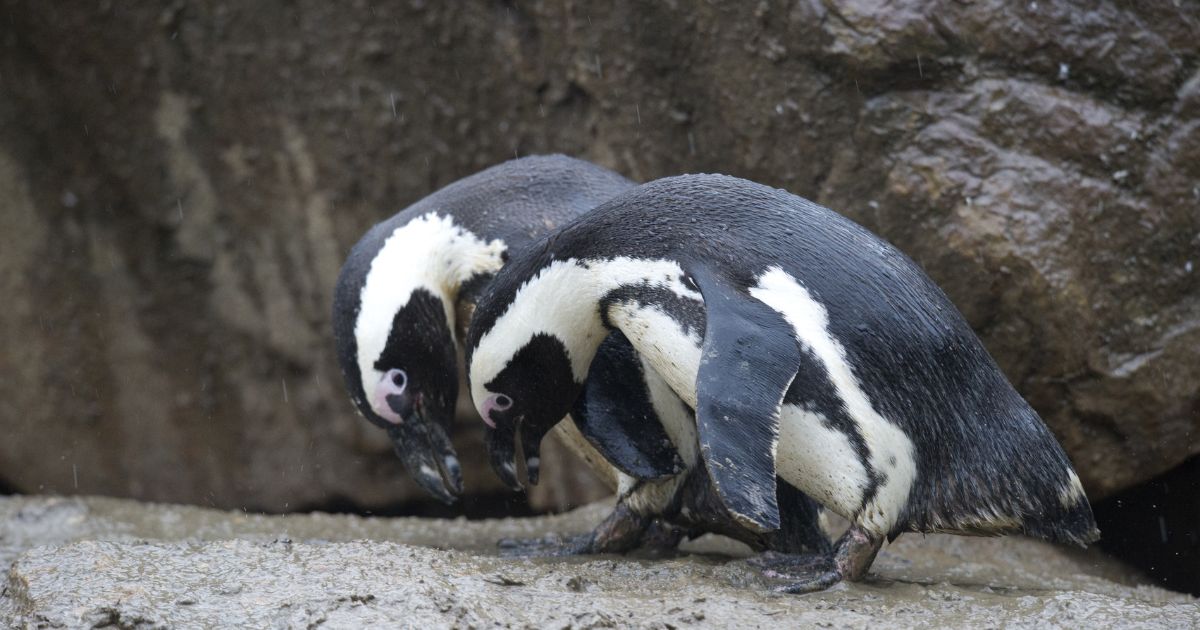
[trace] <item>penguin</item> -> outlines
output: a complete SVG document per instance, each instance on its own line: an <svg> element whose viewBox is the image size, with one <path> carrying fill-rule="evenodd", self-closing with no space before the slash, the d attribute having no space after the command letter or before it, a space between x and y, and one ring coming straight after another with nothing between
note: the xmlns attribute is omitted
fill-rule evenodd
<svg viewBox="0 0 1200 630"><path fill-rule="evenodd" d="M512 252L519 251L558 226L635 185L618 174L582 160L556 155L516 158L451 184L371 228L354 246L342 268L335 291L332 318L336 352L347 391L358 413L387 432L408 472L424 490L449 504L462 492L461 467L448 435L459 392L458 347L472 316L475 300ZM614 331L598 346L594 373L570 411L569 419L555 428L563 442L620 493L618 503L607 519L591 534L548 541L502 540L503 551L510 555L556 555L625 551L647 540L670 546L676 541L675 524L693 535L710 531L725 533L758 549L821 549L829 546L816 524L817 505L805 496L794 497L800 516L782 533L766 536L741 528L727 518L703 518L714 510L684 508L711 501L704 483L693 482L694 491L685 502L683 491L688 477L672 440L673 427L694 425L688 410L652 369L648 370L623 334ZM658 518L682 511L701 518L678 517L670 526L652 527ZM536 457L525 462L529 483L536 483L540 466ZM636 428L644 439L632 444L622 437Z"/></svg>
<svg viewBox="0 0 1200 630"><path fill-rule="evenodd" d="M583 161L557 155L517 158L454 182L369 229L350 252L340 272L333 301L332 323L337 356L347 390L357 411L370 422L387 431L408 471L423 489L450 504L462 490L461 469L448 435L459 390L458 345L479 291L504 263L510 249L524 246L556 226L631 187L634 183L611 171Z"/></svg>
<svg viewBox="0 0 1200 630"><path fill-rule="evenodd" d="M694 440L720 509L749 531L774 532L789 515L779 489L790 485L851 522L827 553L765 554L756 561L766 574L785 580L779 590L804 593L863 578L883 542L908 531L983 535L1022 534L1084 546L1100 537L1087 498L1071 463L1040 417L1014 389L954 305L912 260L871 232L834 211L787 192L725 175L686 175L649 182L617 196L515 255L481 296L465 343L471 396L486 425L486 444L497 474L511 481L517 435L527 457L536 457L536 444L574 399L590 369L599 344L612 331L620 331L694 414ZM634 430L625 437L635 444L645 438Z"/></svg>

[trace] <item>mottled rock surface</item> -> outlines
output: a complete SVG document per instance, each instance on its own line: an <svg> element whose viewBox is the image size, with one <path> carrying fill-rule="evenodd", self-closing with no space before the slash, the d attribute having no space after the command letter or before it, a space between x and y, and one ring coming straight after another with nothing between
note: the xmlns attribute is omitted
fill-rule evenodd
<svg viewBox="0 0 1200 630"><path fill-rule="evenodd" d="M1030 540L905 536L883 550L868 581L806 596L779 595L745 563L736 546L716 538L695 542L690 553L668 558L599 557L567 560L513 560L496 557L492 541L498 537L586 530L607 508L597 505L558 517L488 521L356 518L316 514L270 517L106 499L29 498L0 500L0 564L9 568L0 599L0 624L22 627L361 627L374 624L433 627L506 625L544 627L832 627L869 628L1053 627L1178 628L1200 625L1200 607L1195 599L1141 584L1129 571L1097 554L1068 551Z"/></svg>
<svg viewBox="0 0 1200 630"><path fill-rule="evenodd" d="M1200 10L1196 3L934 1L573 3L283 2L54 3L0 0L0 289L7 300L0 312L0 484L26 491L97 493L275 511L333 505L384 506L419 497L379 433L354 416L339 383L328 330L331 291L342 256L368 225L449 182L516 154L557 151L588 158L641 180L690 171L722 171L781 186L842 211L898 244L943 285L1011 377L1063 441L1094 500L1159 474L1200 451ZM477 424L459 434L470 490L485 494L499 487L482 465ZM565 467L547 465L541 506L567 504L594 481L556 477Z"/></svg>

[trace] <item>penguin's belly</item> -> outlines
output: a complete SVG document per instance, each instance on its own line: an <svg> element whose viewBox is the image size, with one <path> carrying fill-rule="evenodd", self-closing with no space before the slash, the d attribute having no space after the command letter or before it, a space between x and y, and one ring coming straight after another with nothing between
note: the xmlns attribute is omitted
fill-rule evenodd
<svg viewBox="0 0 1200 630"><path fill-rule="evenodd" d="M778 475L836 513L847 518L853 518L862 506L862 498L869 482L867 469L845 433L829 426L821 414L796 405L784 404L780 413L780 432L776 458L776 467Z"/></svg>
<svg viewBox="0 0 1200 630"><path fill-rule="evenodd" d="M643 375L650 401L661 424L674 445L679 456L685 467L689 469L696 465L698 454L698 440L694 417L691 409L678 396L669 382L659 374L653 362L644 356L638 355L642 365Z"/></svg>
<svg viewBox="0 0 1200 630"><path fill-rule="evenodd" d="M778 266L765 271L748 293L780 314L792 328L793 336L802 350L805 387L833 392L821 406L815 400L797 405L786 404L781 411L781 438L778 461L779 474L790 481L796 475L796 485L835 510L882 536L891 532L905 510L916 475L915 449L912 440L899 426L876 409L842 341L830 331L828 310L794 277ZM816 393L797 390L800 402ZM834 423L824 414L836 414L844 422ZM851 437L861 445L861 450L852 447Z"/></svg>
<svg viewBox="0 0 1200 630"><path fill-rule="evenodd" d="M638 514L657 516L663 513L670 504L680 485L686 478L687 474L680 474L662 481L643 482L622 472L611 464L590 444L577 427L572 418L568 415L552 429L552 433L576 456L585 462L602 481L609 490L613 491ZM668 435L674 439L674 434L669 431ZM694 443L694 424L692 430ZM663 426L670 426L666 421Z"/></svg>
<svg viewBox="0 0 1200 630"><path fill-rule="evenodd" d="M776 463L779 476L838 514L851 519L859 513L868 476L863 463L845 434L826 425L820 415L793 405L784 405L781 411L780 438L777 448ZM613 306L609 314L610 321L622 330L637 350L688 407L694 409L697 403L695 383L700 365L702 338L686 330L680 323L655 306L626 303ZM692 419L692 449L696 448L694 424Z"/></svg>
<svg viewBox="0 0 1200 630"><path fill-rule="evenodd" d="M619 483L619 473L586 439L579 430L571 416L566 416L551 431L569 451L586 463L591 470L597 475L609 490L617 490Z"/></svg>

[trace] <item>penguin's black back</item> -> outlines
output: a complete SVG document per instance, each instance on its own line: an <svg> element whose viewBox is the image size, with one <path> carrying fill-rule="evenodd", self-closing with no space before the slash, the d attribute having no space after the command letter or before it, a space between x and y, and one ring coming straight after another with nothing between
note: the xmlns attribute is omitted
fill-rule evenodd
<svg viewBox="0 0 1200 630"><path fill-rule="evenodd" d="M867 230L835 212L787 192L724 175L689 175L653 181L618 196L544 240L537 255L511 264L508 278L524 277L553 260L628 257L677 260L685 270L700 265L723 275L744 291L766 270L778 266L793 277L827 310L829 331L844 348L849 362L876 410L899 426L914 444L917 476L895 533L903 530L993 533L1015 530L1057 541L1087 543L1097 536L1091 510L1082 493L1070 494L1075 474L1065 454L1037 414L1013 388L954 305L912 260ZM506 305L517 286L493 286ZM478 313L476 318L493 319L501 313ZM1020 523L1009 527L997 525L1015 517Z"/></svg>
<svg viewBox="0 0 1200 630"><path fill-rule="evenodd" d="M484 240L502 239L510 250L521 249L534 240L634 186L633 182L612 171L588 162L562 155L519 157L454 182L424 198L371 228L354 247L343 267L339 285L357 280L360 285L348 294L355 296L374 258L389 236L398 228L430 212L453 218L456 224L472 232Z"/></svg>

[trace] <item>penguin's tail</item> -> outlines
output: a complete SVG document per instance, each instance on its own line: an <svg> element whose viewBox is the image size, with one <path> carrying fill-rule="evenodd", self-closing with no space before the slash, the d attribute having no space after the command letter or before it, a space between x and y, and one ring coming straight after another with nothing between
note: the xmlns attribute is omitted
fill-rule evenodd
<svg viewBox="0 0 1200 630"><path fill-rule="evenodd" d="M1058 543L1066 543L1086 547L1100 538L1100 532L1095 521L1093 513L1077 475L1071 471L1068 484L1061 490L1058 505L1047 505L1043 503L1041 511L1023 516L1021 529L1022 533Z"/></svg>
<svg viewBox="0 0 1200 630"><path fill-rule="evenodd" d="M1077 475L1068 466L1064 483L1056 487L1048 483L1034 487L1034 492L1028 492L1029 488L1010 485L1004 492L994 492L956 501L954 506L949 505L908 522L907 527L909 531L950 533L964 535L994 536L1010 534L1022 534L1055 542L1085 547L1101 538L1090 506ZM975 490L988 485L971 483L967 486ZM889 536L893 537L899 533L899 528Z"/></svg>
<svg viewBox="0 0 1200 630"><path fill-rule="evenodd" d="M941 464L935 478L918 484L910 498L903 529L910 531L935 532L990 536L1009 534L1025 534L1057 543L1068 543L1085 547L1100 537L1091 508L1079 478L1062 448L1031 407L1012 390L1005 404L991 405L991 415L982 417L987 430L956 436L954 449L930 448L922 455ZM956 426L970 426L969 421L961 421ZM999 435L1004 439L982 439Z"/></svg>
<svg viewBox="0 0 1200 630"><path fill-rule="evenodd" d="M928 533L944 533L975 536L995 536L1018 534L1044 539L1054 543L1075 545L1086 548L1090 544L1099 540L1100 534L1087 499L1082 497L1068 504L1052 506L1026 504L1020 508L1010 505L1006 507L988 506L974 511L938 515L917 520L912 520L889 533L889 541L904 531Z"/></svg>

